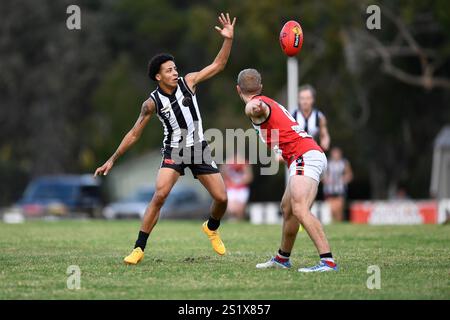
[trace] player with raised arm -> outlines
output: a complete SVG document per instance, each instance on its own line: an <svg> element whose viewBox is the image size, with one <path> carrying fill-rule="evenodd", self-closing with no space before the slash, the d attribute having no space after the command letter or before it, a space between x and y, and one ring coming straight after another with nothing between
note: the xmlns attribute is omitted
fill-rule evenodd
<svg viewBox="0 0 450 320"><path fill-rule="evenodd" d="M225 254L226 250L218 232L219 225L227 206L227 196L224 182L215 163L212 159L209 147L203 136L202 122L196 96L197 85L202 82L214 76L224 69L227 63L231 50L236 18L231 21L229 14L222 14L218 18L223 28L214 27L224 39L221 49L213 62L198 72L188 73L184 78L180 77L173 56L166 54L159 54L153 57L149 63L148 74L150 79L157 82L157 87L143 103L139 117L133 127L125 136L116 151L109 160L95 171L94 176L108 174L117 159L129 149L139 138L152 115L156 114L164 127L164 138L162 151L163 157L156 181L154 195L146 210L134 249L123 261L128 264L137 264L144 258L144 251L149 235L156 224L160 214L160 210L171 190L187 166L193 174L209 192L213 199L210 218L202 225L203 231L208 237L215 252L221 255Z"/></svg>
<svg viewBox="0 0 450 320"><path fill-rule="evenodd" d="M320 263L313 267L297 269L301 272L312 272L337 271L337 266L332 255L329 244L320 221L312 214L310 210L316 195L320 178L327 166L327 160L322 150L312 138L305 132L300 130L299 125L286 109L275 101L261 94L262 89L261 76L256 69L245 69L239 73L237 81L237 92L245 104L245 112L262 139L270 147L280 152L289 169L289 180L281 202L281 208L283 215L283 221L281 245L277 254L267 262L255 266L260 269L277 267L282 268L291 268L289 259L299 227L299 222L303 225L316 247L320 257Z"/></svg>

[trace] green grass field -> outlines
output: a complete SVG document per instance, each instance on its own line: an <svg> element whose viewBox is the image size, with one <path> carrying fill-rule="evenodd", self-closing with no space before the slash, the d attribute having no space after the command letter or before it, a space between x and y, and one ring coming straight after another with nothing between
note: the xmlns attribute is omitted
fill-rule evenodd
<svg viewBox="0 0 450 320"><path fill-rule="evenodd" d="M201 222L161 221L150 238L144 261L136 266L125 266L121 260L132 249L139 226L139 221L130 221L66 221L52 222L38 221L15 225L0 224L0 299L297 299L450 299L450 226L433 225L415 226L361 226L345 224L328 226L326 230L336 258L341 268L339 273L301 274L296 271L298 267L317 263L318 257L310 240L305 232L300 231L292 258L294 268L290 270L255 270L255 264L269 258L279 246L280 226L256 226L246 223L222 223L221 233L229 253L222 257L215 255L206 237L201 231ZM69 290L66 285L67 277L66 271L69 265L78 265L81 270L81 290ZM378 265L381 270L381 289L368 290L366 284L369 275L366 268L371 265Z"/></svg>

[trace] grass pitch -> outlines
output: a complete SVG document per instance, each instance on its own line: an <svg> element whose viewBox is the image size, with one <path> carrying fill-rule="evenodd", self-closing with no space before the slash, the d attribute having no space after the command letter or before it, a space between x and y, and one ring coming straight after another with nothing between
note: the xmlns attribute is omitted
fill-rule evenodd
<svg viewBox="0 0 450 320"><path fill-rule="evenodd" d="M201 231L201 221L161 221L150 237L143 262L136 266L125 266L121 260L132 248L141 222L136 221L64 221L52 222L38 221L15 225L0 224L0 299L297 299L450 299L450 226L433 225L413 226L373 226L344 224L328 226L326 230L340 269L339 273L301 274L295 270L301 266L309 266L318 263L318 257L311 241L304 231L299 233L292 257L293 268L289 270L256 270L255 265L268 259L278 248L280 237L280 226L256 226L246 223L222 223L220 230L228 252L223 258L214 253L207 238ZM67 267L75 264L81 268L81 290L71 290L67 288ZM366 285L368 277L367 268L372 265L380 266L381 273L381 289L369 290Z"/></svg>

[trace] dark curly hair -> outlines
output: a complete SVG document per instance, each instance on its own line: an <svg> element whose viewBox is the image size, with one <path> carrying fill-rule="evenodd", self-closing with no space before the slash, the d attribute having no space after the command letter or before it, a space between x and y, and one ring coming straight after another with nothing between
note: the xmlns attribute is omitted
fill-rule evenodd
<svg viewBox="0 0 450 320"><path fill-rule="evenodd" d="M148 65L148 75L151 80L156 81L157 81L155 77L156 75L160 70L160 65L168 61L174 61L174 57L172 55L164 53L162 53L154 56L150 61Z"/></svg>

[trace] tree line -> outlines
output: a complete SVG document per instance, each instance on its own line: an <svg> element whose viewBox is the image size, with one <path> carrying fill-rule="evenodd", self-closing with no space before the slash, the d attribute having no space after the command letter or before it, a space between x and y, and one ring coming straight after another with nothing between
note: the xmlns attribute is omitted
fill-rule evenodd
<svg viewBox="0 0 450 320"><path fill-rule="evenodd" d="M317 106L327 115L332 143L341 147L355 170L355 180L351 187L351 197L356 198L384 198L401 185L412 197L425 198L429 196L429 188L433 139L442 126L449 123L450 72L450 4L446 0L424 1L293 1L230 1L132 0L50 1L2 0L0 7L0 205L17 200L29 179L44 174L75 172L91 172L110 155L137 118L141 104L156 86L146 76L147 61L156 53L169 52L174 55L181 74L197 70L213 60L222 42L214 30L218 13L225 11L238 17L232 54L224 72L199 87L198 94L205 128L249 128L250 124L242 112L242 105L235 93L236 76L241 69L253 66L262 72L265 93L286 103L286 58L281 52L278 42L279 29L287 21L293 19L301 22L305 39L299 58L300 84L309 83L317 88ZM153 119L139 142L124 158L132 157L161 146L162 128L157 120ZM279 176L270 178L258 177L254 186L257 197L266 199L279 196L269 190L278 189L283 177L282 171ZM81 30L68 30L66 26L66 8L74 3L81 8ZM381 8L381 30L368 30L366 26L366 9L372 3Z"/></svg>

